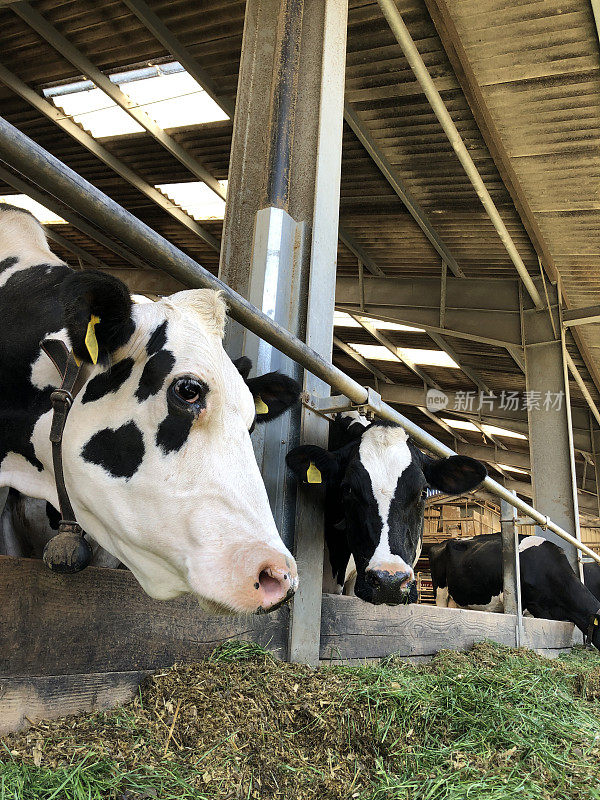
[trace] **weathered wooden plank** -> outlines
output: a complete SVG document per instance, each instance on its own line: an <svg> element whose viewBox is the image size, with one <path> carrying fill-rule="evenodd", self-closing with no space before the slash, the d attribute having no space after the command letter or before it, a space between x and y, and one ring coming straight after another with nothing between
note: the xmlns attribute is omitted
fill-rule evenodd
<svg viewBox="0 0 600 800"><path fill-rule="evenodd" d="M415 605L391 607L373 606L353 597L326 595L323 597L320 659L337 660L364 658L380 658L393 653L413 657L433 654L444 648L465 649L480 641L487 639L515 646L515 616L506 614L491 614L483 612ZM523 645L534 649L560 649L569 647L573 642L573 627L571 623L525 618Z"/></svg>
<svg viewBox="0 0 600 800"><path fill-rule="evenodd" d="M129 701L134 695L140 682L149 673L142 671L108 673L19 677L0 677L0 736L26 728L28 724L78 713L89 712L111 708Z"/></svg>
<svg viewBox="0 0 600 800"><path fill-rule="evenodd" d="M268 615L239 617L211 616L202 611L193 597L186 596L170 601L154 601L146 595L130 573L122 570L110 570L91 567L75 575L58 575L49 571L41 561L0 556L0 675L26 676L143 670L159 668L180 660L194 660L207 654L221 641L233 638L258 642L284 657L287 636L288 608L283 608Z"/></svg>

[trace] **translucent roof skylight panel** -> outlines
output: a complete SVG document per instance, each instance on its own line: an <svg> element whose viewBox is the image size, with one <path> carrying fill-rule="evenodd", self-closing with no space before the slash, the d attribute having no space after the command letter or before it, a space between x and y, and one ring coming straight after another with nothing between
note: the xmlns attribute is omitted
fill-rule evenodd
<svg viewBox="0 0 600 800"><path fill-rule="evenodd" d="M61 217L26 195L7 195L5 196L0 196L0 203L5 203L25 209L34 215L38 219L40 223L52 225L59 224L69 224Z"/></svg>
<svg viewBox="0 0 600 800"><path fill-rule="evenodd" d="M424 329L412 326L371 318L364 318L378 330L385 330L409 332L425 332ZM358 321L345 312L339 311L334 311L334 325L340 327L354 327L358 328L362 327Z"/></svg>
<svg viewBox="0 0 600 800"><path fill-rule="evenodd" d="M389 350L385 347L380 345L375 345L356 343L349 343L349 346L365 358L373 360L396 362L398 361L397 357Z"/></svg>
<svg viewBox="0 0 600 800"><path fill-rule="evenodd" d="M162 128L171 128L229 119L228 115L217 105L188 73L184 71L172 74L162 74L121 84L120 88L135 102L139 104Z"/></svg>
<svg viewBox="0 0 600 800"><path fill-rule="evenodd" d="M527 470L522 469L515 467L499 463L496 465L502 469L511 471L517 473L527 475L529 474Z"/></svg>
<svg viewBox="0 0 600 800"><path fill-rule="evenodd" d="M527 440L527 436L521 433L502 428L494 425L488 425L486 424L482 426L486 433L493 435L497 435L502 437L513 438L524 440Z"/></svg>
<svg viewBox="0 0 600 800"><path fill-rule="evenodd" d="M198 221L203 220L223 220L225 210L225 201L219 197L203 182L188 182L172 184L157 184L156 188ZM220 181L222 187L227 188L227 180Z"/></svg>
<svg viewBox="0 0 600 800"><path fill-rule="evenodd" d="M175 128L229 119L227 115L186 71L169 74L159 74L137 80L127 80L128 73L123 73L118 84L121 90L164 129ZM143 127L118 106L105 92L98 88L77 89L73 91L54 95L51 89L46 93L57 106L81 125L93 136L100 138L143 132Z"/></svg>
<svg viewBox="0 0 600 800"><path fill-rule="evenodd" d="M53 102L94 137L99 138L142 132L143 128L100 89L95 89L75 92L51 97Z"/></svg>
<svg viewBox="0 0 600 800"><path fill-rule="evenodd" d="M399 352L402 356L416 364L451 368L456 369L460 369L459 365L444 351L438 351L415 348L398 348Z"/></svg>

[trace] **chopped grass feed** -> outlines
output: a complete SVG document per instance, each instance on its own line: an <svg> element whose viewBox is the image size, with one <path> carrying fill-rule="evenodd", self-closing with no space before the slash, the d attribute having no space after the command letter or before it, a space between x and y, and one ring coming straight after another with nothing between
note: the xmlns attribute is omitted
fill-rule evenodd
<svg viewBox="0 0 600 800"><path fill-rule="evenodd" d="M40 724L0 742L0 800L170 800L190 798L197 800L340 800L353 797L362 800L507 800L600 800L600 654L580 649L556 660L490 643L479 644L467 653L443 651L426 666L415 666L392 657L377 665L325 667L319 670L279 662L254 645L231 643L218 648L205 662L176 666L148 678L132 703L112 711Z"/></svg>

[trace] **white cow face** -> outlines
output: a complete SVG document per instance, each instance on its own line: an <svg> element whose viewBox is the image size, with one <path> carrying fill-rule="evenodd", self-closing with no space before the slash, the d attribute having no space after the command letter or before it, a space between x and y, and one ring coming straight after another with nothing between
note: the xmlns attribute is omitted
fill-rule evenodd
<svg viewBox="0 0 600 800"><path fill-rule="evenodd" d="M85 381L69 413L62 441L66 485L78 522L103 547L127 565L148 594L162 600L192 591L206 608L237 612L254 612L274 608L294 593L297 583L296 563L277 533L248 433L256 418L253 394L222 347L226 308L219 293L209 290L184 291L156 303L132 306L123 284L101 273L86 272L70 276L64 283L62 294L67 331L76 356L87 361ZM282 402L276 379L294 383L278 375L258 379L263 408L270 401L280 412L298 397L289 385L278 386L289 399ZM84 339L91 314L100 318L96 333L103 365L92 366ZM47 436L47 419L34 436Z"/></svg>

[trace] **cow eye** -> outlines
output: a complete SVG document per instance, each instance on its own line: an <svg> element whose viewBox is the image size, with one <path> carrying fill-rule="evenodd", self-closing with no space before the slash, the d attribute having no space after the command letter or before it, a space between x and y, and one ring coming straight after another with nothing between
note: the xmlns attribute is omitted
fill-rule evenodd
<svg viewBox="0 0 600 800"><path fill-rule="evenodd" d="M200 382L190 378L180 378L174 384L173 389L176 395L187 403L192 404L198 401L202 394L202 386Z"/></svg>

